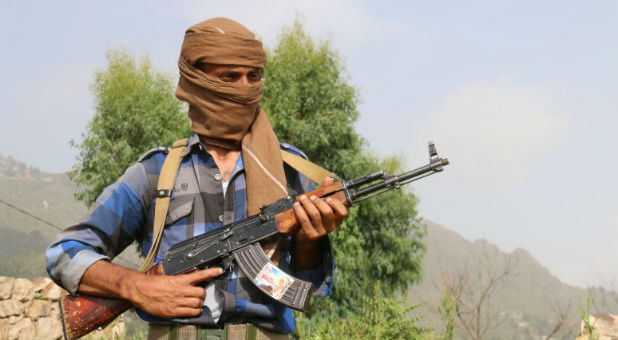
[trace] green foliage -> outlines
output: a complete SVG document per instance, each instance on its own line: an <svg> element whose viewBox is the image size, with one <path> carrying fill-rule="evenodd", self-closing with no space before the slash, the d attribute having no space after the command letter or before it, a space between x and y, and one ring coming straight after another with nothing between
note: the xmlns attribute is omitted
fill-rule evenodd
<svg viewBox="0 0 618 340"><path fill-rule="evenodd" d="M595 325L590 322L590 318L591 314L590 314L592 299L593 298L589 295L587 298L587 305L586 309L579 307L578 306L578 310L582 319L585 328L590 340L594 340L598 339L597 335L594 333L595 327L593 326Z"/></svg>
<svg viewBox="0 0 618 340"><path fill-rule="evenodd" d="M424 230L416 216L416 198L412 193L398 190L377 197L351 208L348 219L331 237L337 262L334 293L329 299L314 299L304 320L309 317L324 332L329 331L327 321L348 316L336 332L352 334L362 338L418 338L424 332L415 326L416 320L408 320L402 302L392 299L394 292L405 290L410 283L420 278L422 257L424 250L421 240ZM390 172L402 171L401 162L396 158L381 159L369 153L362 138L355 131L353 125L359 115L357 105L359 99L357 91L347 80L342 62L328 42L315 43L304 33L301 25L297 22L292 28L284 31L276 48L270 51L266 71L266 85L261 105L269 115L272 125L280 140L291 143L306 152L310 159L337 173L340 177L350 179L381 168ZM191 131L186 116L181 111L181 104L173 98L173 87L169 78L152 70L147 58L138 64L124 52L115 51L108 54L109 65L105 71L97 73L93 87L97 111L81 144L76 146L80 149L79 161L70 175L72 179L88 188L77 197L90 205L105 187L113 182L144 151L153 146L170 144L173 140L187 136ZM377 289L374 282L381 282ZM367 326L368 322L376 328Z"/></svg>
<svg viewBox="0 0 618 340"><path fill-rule="evenodd" d="M297 334L300 339L320 340L325 339L428 339L431 335L430 330L417 326L418 318L409 318L405 316L418 306L406 307L405 299L401 300L384 296L379 283L374 286L373 294L362 297L359 308L353 313L349 313L345 318L338 318L322 319L317 322L309 319L301 313L297 318L298 329Z"/></svg>
<svg viewBox="0 0 618 340"><path fill-rule="evenodd" d="M444 330L441 338L445 340L452 340L454 335L455 325L455 313L457 305L457 300L453 292L449 289L446 283L443 288L443 291L438 309L442 323L444 327Z"/></svg>
<svg viewBox="0 0 618 340"><path fill-rule="evenodd" d="M315 44L303 31L299 22L290 30L284 30L277 47L270 53L266 69L266 84L261 105L270 116L272 125L280 140L294 142L297 146L301 146L310 159L318 161L327 168L342 174L349 171L348 165L353 166L361 149L362 141L351 126L359 115L357 108L358 97L356 89L349 85L344 75L344 68L337 55L328 43Z"/></svg>
<svg viewBox="0 0 618 340"><path fill-rule="evenodd" d="M266 84L261 105L269 115L272 125L280 140L293 144L303 150L311 160L338 174L342 178L350 179L381 168L392 172L401 171L400 161L395 158L381 160L367 152L364 141L355 131L353 125L359 115L357 108L359 97L356 89L348 83L341 60L328 42L316 43L303 32L302 25L297 22L294 26L283 31L278 44L269 54L266 70ZM424 249L420 241L424 230L416 226L416 199L412 194L401 191L393 191L351 207L348 219L335 233L331 234L337 263L334 294L328 299L313 299L308 316L327 318L334 314L341 316L358 308L360 300L371 294L376 280L382 282L381 289L386 295L398 290L405 290L410 283L420 278L421 260Z"/></svg>
<svg viewBox="0 0 618 340"><path fill-rule="evenodd" d="M72 141L72 145L79 149L78 161L69 175L72 180L86 188L75 196L90 206L105 187L111 184L124 172L126 168L137 160L140 154L153 147L161 145L169 145L175 140L189 136L191 132L188 118L182 109L182 103L174 98L172 81L169 76L155 71L146 57L138 63L124 51L114 50L107 54L108 64L106 69L96 73L92 88L95 99L96 114L89 123L81 144Z"/></svg>

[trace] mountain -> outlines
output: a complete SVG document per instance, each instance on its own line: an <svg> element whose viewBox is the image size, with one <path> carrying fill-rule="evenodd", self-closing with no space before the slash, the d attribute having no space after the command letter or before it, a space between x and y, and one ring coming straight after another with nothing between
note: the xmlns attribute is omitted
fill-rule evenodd
<svg viewBox="0 0 618 340"><path fill-rule="evenodd" d="M490 324L484 338L545 338L562 321L563 325L560 330L553 334L553 338L573 338L579 333L580 317L577 307L586 308L586 301L589 294L594 298L591 312L604 313L614 313L618 308L618 302L602 289L594 288L587 290L567 285L552 275L548 269L544 267L525 249L519 248L510 253L503 252L494 245L485 240L468 241L453 231L427 220L427 234L424 240L427 250L423 263L423 277L420 283L409 286L406 298L411 305L421 304L414 314L423 316L423 323L439 331L443 326L438 309L445 285L459 287L463 302L462 309L469 303L480 301L483 289L489 286L491 278L496 278L503 274L506 267L511 271L494 285L495 289L481 306L484 318L489 315L490 320L498 321L499 325ZM458 319L455 338L473 338L461 327L462 323ZM480 324L487 323L487 319L482 319Z"/></svg>
<svg viewBox="0 0 618 340"><path fill-rule="evenodd" d="M607 298L607 292L600 289L586 290L566 285L556 278L525 249L517 249L511 253L506 253L486 240L468 241L453 231L427 220L427 234L424 239L427 252L423 261L423 280L410 286L407 293L407 299L411 305L421 304L413 313L422 315L422 322L439 331L443 328L438 308L445 279L454 282L459 278L465 278L470 285L470 293L475 288L482 287L492 275L499 274L507 263L513 264L511 275L500 281L489 301L489 311L497 313L498 318L504 320L499 327L489 328L484 338L508 338L517 339L543 338L556 326L562 309L567 317L564 328L552 338L574 338L579 331L580 318L577 307L584 307L589 293L593 296L592 312L616 313L618 301ZM66 174L48 174L8 157L0 157L0 200L12 205L61 228L70 224L87 212L87 208L73 196L80 189L67 178ZM53 240L59 230L0 202L0 276L26 277L32 279L46 274L44 264L44 250ZM120 255L135 264L142 263L132 246ZM471 338L458 327L454 338Z"/></svg>
<svg viewBox="0 0 618 340"><path fill-rule="evenodd" d="M41 276L46 276L44 253L45 249L54 239L59 230L71 224L87 212L86 206L75 199L74 195L79 189L74 183L69 180L66 174L49 174L29 166L10 157L0 156L0 198L4 203L0 202L0 276L26 277L31 279ZM133 247L122 253L122 258L126 258L133 263L141 263ZM40 222L33 215L49 223Z"/></svg>

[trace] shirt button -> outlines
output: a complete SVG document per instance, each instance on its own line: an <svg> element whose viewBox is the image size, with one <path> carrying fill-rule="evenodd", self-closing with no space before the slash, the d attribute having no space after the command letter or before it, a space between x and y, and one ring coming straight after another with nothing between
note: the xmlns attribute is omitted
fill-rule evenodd
<svg viewBox="0 0 618 340"><path fill-rule="evenodd" d="M217 181L221 180L221 174L217 173L217 175L216 173L214 177Z"/></svg>
<svg viewBox="0 0 618 340"><path fill-rule="evenodd" d="M223 222L224 218L224 216L222 215L219 216L219 221L222 222Z"/></svg>

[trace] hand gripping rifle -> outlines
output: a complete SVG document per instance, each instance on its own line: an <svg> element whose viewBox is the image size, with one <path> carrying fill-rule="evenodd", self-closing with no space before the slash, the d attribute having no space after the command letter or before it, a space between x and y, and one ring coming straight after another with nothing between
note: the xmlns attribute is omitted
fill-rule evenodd
<svg viewBox="0 0 618 340"><path fill-rule="evenodd" d="M230 270L235 262L256 287L275 300L294 309L304 311L313 288L312 284L286 274L270 261L260 246L259 241L272 237L292 235L299 227L292 207L297 197L286 197L263 207L260 213L227 225L221 228L186 240L173 245L165 255L163 260L152 267L147 273L153 275L173 275L217 265ZM443 166L448 165L448 159L438 157L434 144L430 141L429 148L430 163L399 175L388 175L382 170L348 181L342 180L307 193L306 196L329 197L338 200L348 207L358 202L443 170ZM59 301L65 339L73 340L107 324L132 306L129 301L92 296L82 294L75 296L66 296Z"/></svg>

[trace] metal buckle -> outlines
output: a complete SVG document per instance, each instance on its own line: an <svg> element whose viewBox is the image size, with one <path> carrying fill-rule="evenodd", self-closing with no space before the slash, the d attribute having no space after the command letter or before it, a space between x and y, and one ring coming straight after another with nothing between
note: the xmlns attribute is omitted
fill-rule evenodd
<svg viewBox="0 0 618 340"><path fill-rule="evenodd" d="M171 197L172 191L171 189L157 189L155 192L155 196L156 198L160 198Z"/></svg>

